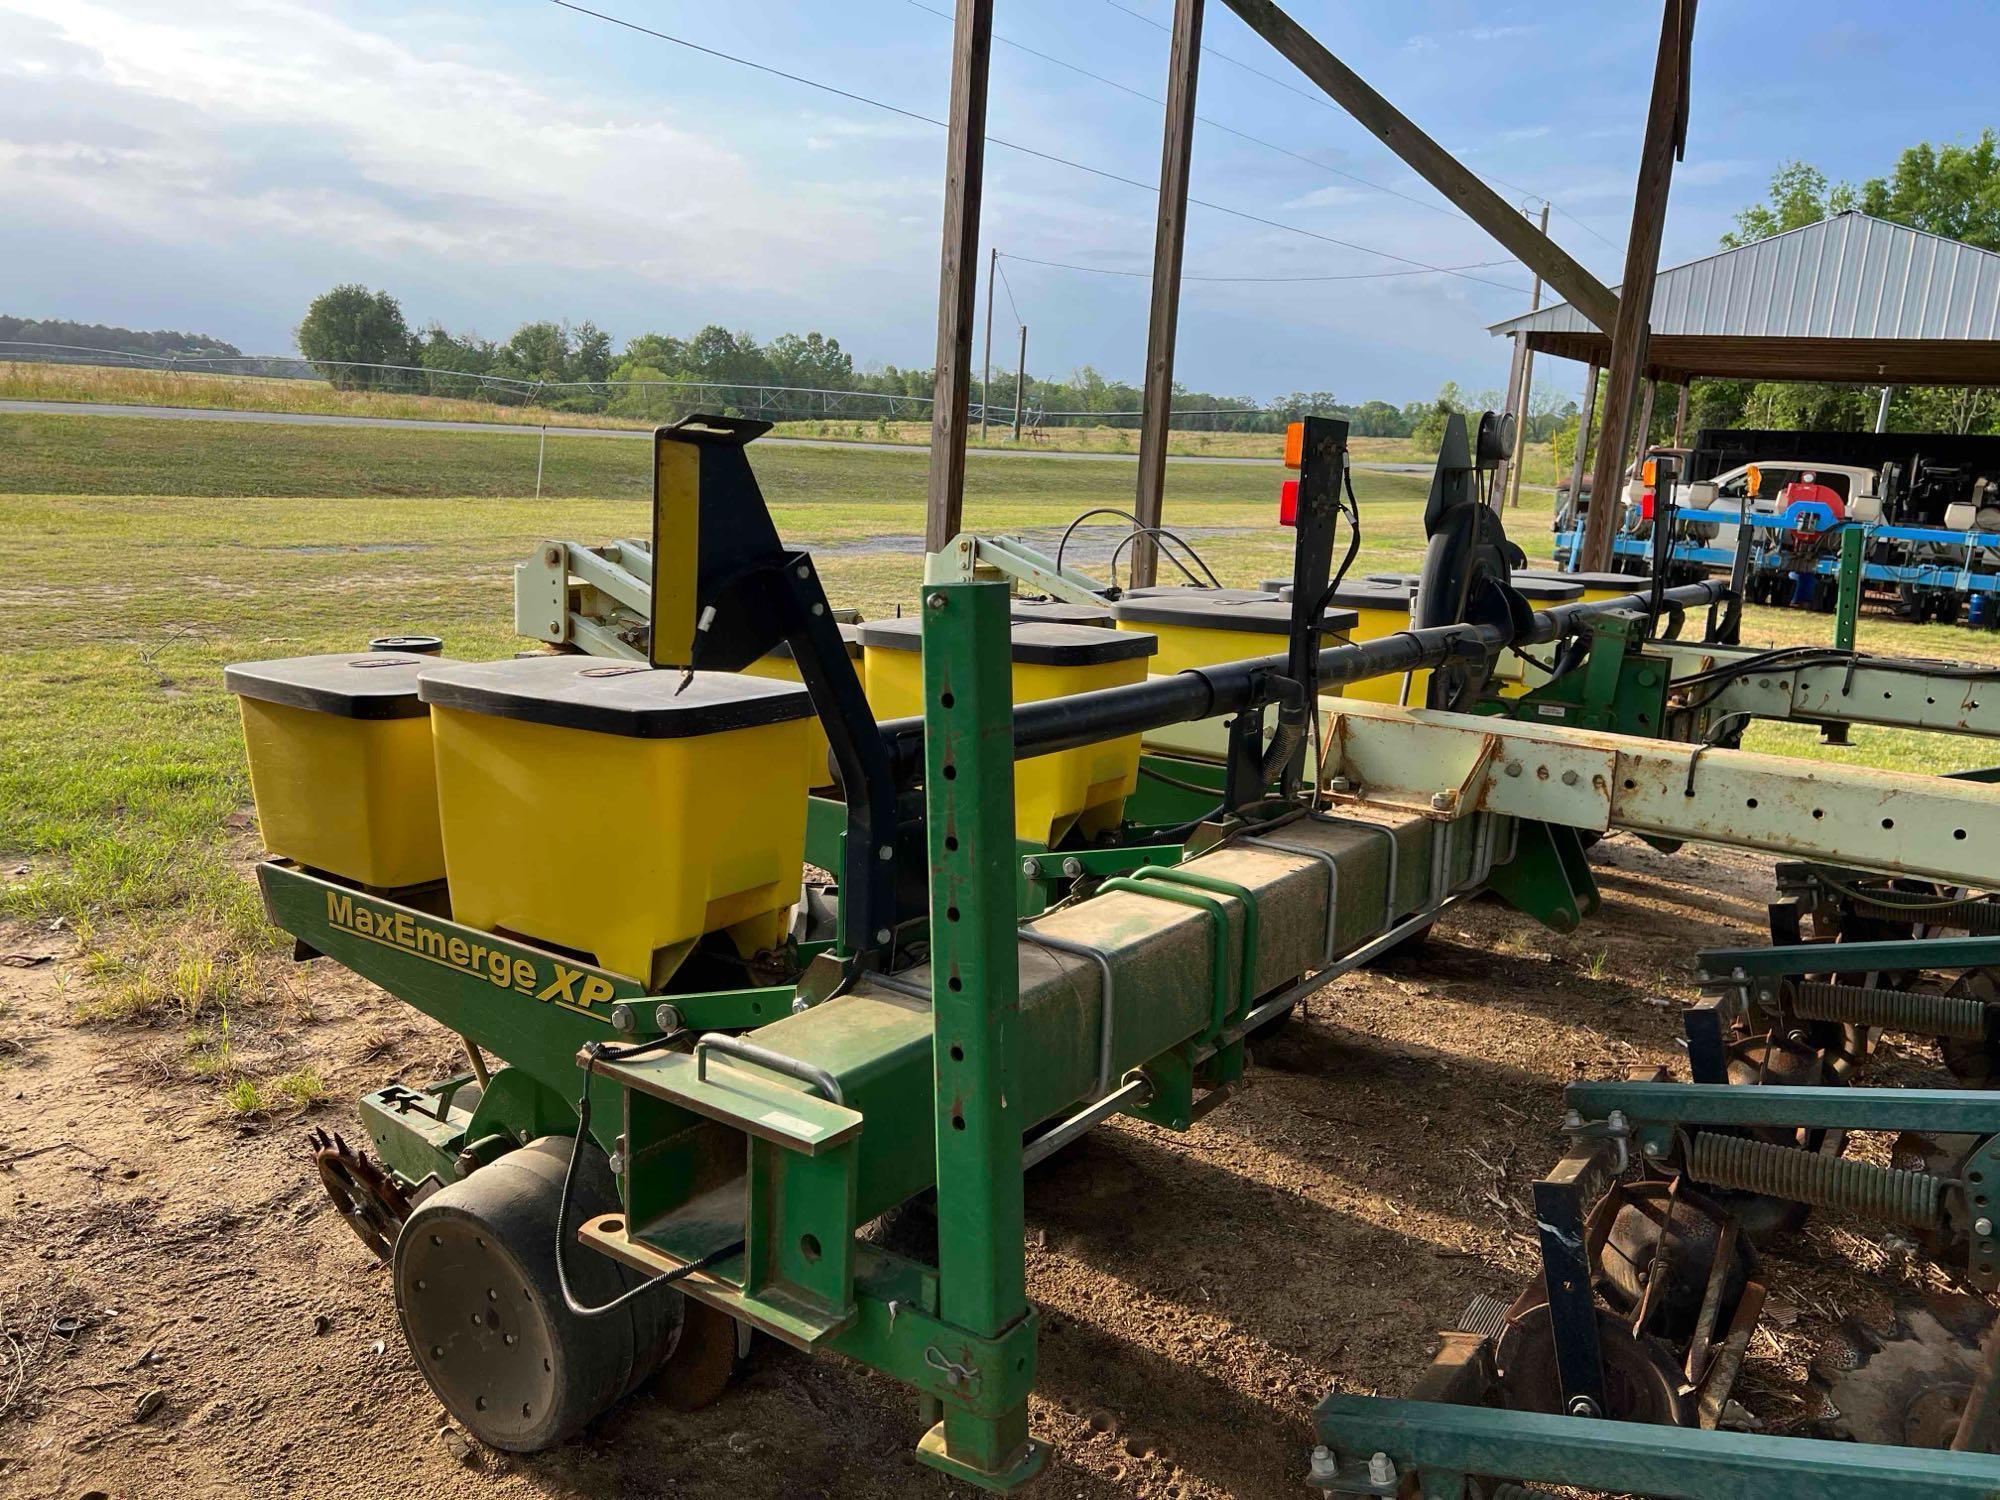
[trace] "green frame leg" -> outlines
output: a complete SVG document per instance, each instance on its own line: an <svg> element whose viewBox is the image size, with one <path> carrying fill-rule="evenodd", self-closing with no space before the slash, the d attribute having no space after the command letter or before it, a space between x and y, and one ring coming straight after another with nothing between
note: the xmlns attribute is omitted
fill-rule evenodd
<svg viewBox="0 0 2000 1500"><path fill-rule="evenodd" d="M1024 1201L1018 1041L1019 979L1015 910L1019 862L1013 828L1013 738L1008 589L1000 583L928 585L923 594L923 672L925 697L927 830L930 858L940 1309L944 1322L983 1339L995 1338L1032 1319L1025 1292ZM1030 1437L1026 1397L993 1416L945 1398L942 1419L919 1444L921 1461L984 1489L1009 1489L1035 1475L1047 1450ZM1019 1355L1011 1380L1032 1379L1032 1342ZM981 1377L965 1372L969 1388Z"/></svg>

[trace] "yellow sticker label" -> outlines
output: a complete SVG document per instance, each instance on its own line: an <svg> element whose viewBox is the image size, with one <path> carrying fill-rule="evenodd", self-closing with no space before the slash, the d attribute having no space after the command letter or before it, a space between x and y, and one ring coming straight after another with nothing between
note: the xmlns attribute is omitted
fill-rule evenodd
<svg viewBox="0 0 2000 1500"><path fill-rule="evenodd" d="M407 910L374 908L341 890L327 890L327 922L332 928L484 981L500 989L590 1015L616 995L615 987L606 976L552 959L546 966L528 956L433 926Z"/></svg>

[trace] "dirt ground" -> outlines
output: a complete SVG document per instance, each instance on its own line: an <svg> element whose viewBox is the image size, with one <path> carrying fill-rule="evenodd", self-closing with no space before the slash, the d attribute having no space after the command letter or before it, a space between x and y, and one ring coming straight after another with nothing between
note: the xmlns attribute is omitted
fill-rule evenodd
<svg viewBox="0 0 2000 1500"><path fill-rule="evenodd" d="M1301 1493L1312 1404L1329 1390L1403 1394L1475 1294L1514 1295L1535 1268L1528 1186L1558 1158L1561 1086L1678 1059L1679 1014L1697 947L1763 940L1769 860L1694 847L1671 857L1618 837L1596 851L1605 908L1579 935L1557 938L1492 904L1463 908L1441 923L1426 952L1341 980L1258 1056L1253 1084L1183 1137L1120 1121L1045 1165L1028 1180L1029 1288L1045 1319L1033 1426L1056 1450L1035 1494L1180 1500ZM914 1462L915 1401L863 1368L760 1343L737 1387L707 1411L679 1416L645 1390L566 1448L528 1459L472 1448L429 1396L401 1343L386 1280L311 1181L302 1141L308 1123L352 1129L354 1096L395 1076L416 1083L450 1069L452 1039L418 1014L326 962L289 971L290 991L238 1026L233 1045L319 1071L332 1093L310 1112L242 1122L204 1085L165 1067L168 1033L74 1023L78 975L65 933L0 926L0 950L32 962L0 969L0 1495L62 1500L301 1496L932 1497L969 1493ZM1880 1314L1888 1291L1924 1276L1836 1219L1823 1219L1768 1260L1778 1299L1738 1387L1747 1409L1771 1430L1798 1430L1817 1413L1805 1361L1844 1313Z"/></svg>

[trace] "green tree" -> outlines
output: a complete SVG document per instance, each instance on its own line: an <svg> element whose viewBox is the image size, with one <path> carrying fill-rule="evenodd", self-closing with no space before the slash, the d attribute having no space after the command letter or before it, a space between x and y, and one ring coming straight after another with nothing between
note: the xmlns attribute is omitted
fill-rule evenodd
<svg viewBox="0 0 2000 1500"><path fill-rule="evenodd" d="M505 373L516 379L556 382L566 379L571 352L570 333L564 325L548 320L525 323L510 337L502 352Z"/></svg>
<svg viewBox="0 0 2000 1500"><path fill-rule="evenodd" d="M2000 142L1989 127L1972 146L1919 144L1903 152L1891 177L1870 179L1862 188L1858 205L1868 214L1990 250L2000 250Z"/></svg>
<svg viewBox="0 0 2000 1500"><path fill-rule="evenodd" d="M838 341L814 331L802 336L790 333L778 335L765 350L776 384L824 390L843 390L853 385L853 358L843 351Z"/></svg>
<svg viewBox="0 0 2000 1500"><path fill-rule="evenodd" d="M1818 222L1856 206L1856 192L1849 183L1832 184L1822 170L1803 161L1791 160L1782 165L1772 178L1768 200L1741 210L1735 217L1736 228L1722 235L1722 245L1728 249Z"/></svg>
<svg viewBox="0 0 2000 1500"><path fill-rule="evenodd" d="M339 285L312 300L295 335L300 352L337 388L372 388L392 383L392 372L352 366L408 364L414 362L413 339L398 300L386 291L374 291L358 283Z"/></svg>
<svg viewBox="0 0 2000 1500"><path fill-rule="evenodd" d="M608 379L612 361L612 340L610 334L587 320L575 329L572 336L573 344L568 370L569 379L597 382Z"/></svg>

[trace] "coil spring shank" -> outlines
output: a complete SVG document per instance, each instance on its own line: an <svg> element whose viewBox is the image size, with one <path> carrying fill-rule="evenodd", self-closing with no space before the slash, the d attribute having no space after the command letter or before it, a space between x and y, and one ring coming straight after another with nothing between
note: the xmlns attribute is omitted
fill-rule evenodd
<svg viewBox="0 0 2000 1500"><path fill-rule="evenodd" d="M1695 1137L1689 1152L1688 1171L1696 1180L1711 1186L1753 1192L1821 1207L1842 1209L1915 1228L1929 1228L1941 1221L1943 1185L1942 1180L1920 1172L1885 1168L1758 1141L1708 1132Z"/></svg>
<svg viewBox="0 0 2000 1500"><path fill-rule="evenodd" d="M1917 991L1892 991L1819 981L1800 981L1793 990L1794 1013L1801 1018L1849 1025L1879 1027L1923 1035L1979 1040L1986 1036L1985 1004L1977 999Z"/></svg>
<svg viewBox="0 0 2000 1500"><path fill-rule="evenodd" d="M1935 926L1962 927L1971 935L2000 935L2000 904L1989 900L1968 900L1946 904L1915 907L1888 902L1876 902L1863 899L1853 902L1854 914L1859 917L1892 921L1908 921L1914 917Z"/></svg>

